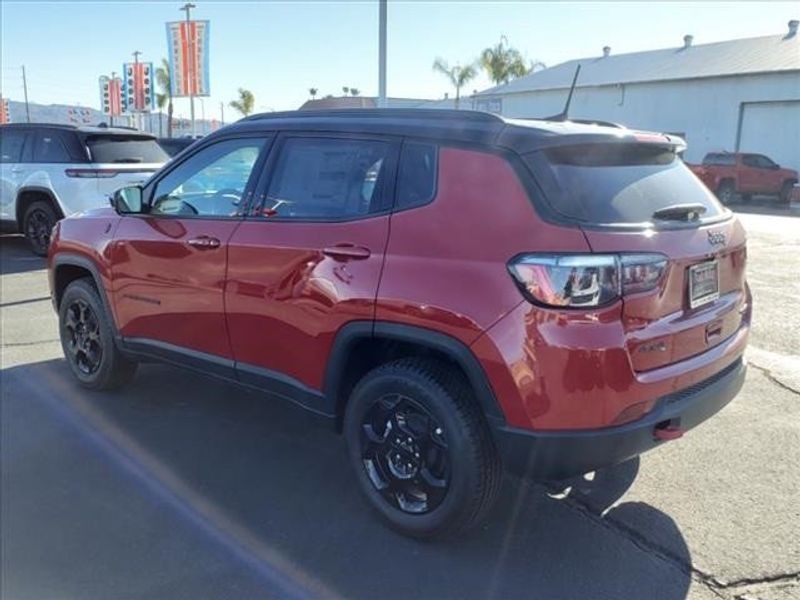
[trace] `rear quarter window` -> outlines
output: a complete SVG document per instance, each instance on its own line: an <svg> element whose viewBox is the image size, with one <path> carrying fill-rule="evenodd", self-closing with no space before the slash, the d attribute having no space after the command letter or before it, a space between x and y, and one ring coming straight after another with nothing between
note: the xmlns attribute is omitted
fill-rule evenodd
<svg viewBox="0 0 800 600"><path fill-rule="evenodd" d="M720 217L725 211L710 191L695 177L684 163L673 151L654 144L622 144L617 143L558 147L532 153L524 157L545 192L546 201L560 216L587 224L610 225L657 224L653 216L656 211L679 204L699 204L706 208L702 216L703 221Z"/></svg>
<svg viewBox="0 0 800 600"><path fill-rule="evenodd" d="M99 135L86 138L86 143L93 163L164 163L170 158L155 139L138 136L110 135Z"/></svg>
<svg viewBox="0 0 800 600"><path fill-rule="evenodd" d="M433 200L436 192L437 169L437 146L431 143L411 142L405 142L401 155L398 173L396 206L396 210L401 210L426 204Z"/></svg>
<svg viewBox="0 0 800 600"><path fill-rule="evenodd" d="M26 134L24 131L14 130L10 130L4 128L0 130L0 162L5 163L17 163L21 161L21 156Z"/></svg>

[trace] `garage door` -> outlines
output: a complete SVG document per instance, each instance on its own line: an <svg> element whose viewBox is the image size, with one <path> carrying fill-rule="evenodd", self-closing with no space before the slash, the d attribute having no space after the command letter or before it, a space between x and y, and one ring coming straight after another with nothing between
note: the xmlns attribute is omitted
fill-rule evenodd
<svg viewBox="0 0 800 600"><path fill-rule="evenodd" d="M800 114L800 101L788 101L784 102L776 102L745 104L743 115L739 151L764 154L783 166L800 170Z"/></svg>

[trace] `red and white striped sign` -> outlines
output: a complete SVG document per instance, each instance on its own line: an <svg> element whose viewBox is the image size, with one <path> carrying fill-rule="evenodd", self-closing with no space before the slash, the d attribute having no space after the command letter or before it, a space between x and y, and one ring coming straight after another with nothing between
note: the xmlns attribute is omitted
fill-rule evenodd
<svg viewBox="0 0 800 600"><path fill-rule="evenodd" d="M112 116L118 116L122 114L122 80L119 78L110 78L102 75L99 79L101 100L101 109L103 113Z"/></svg>
<svg viewBox="0 0 800 600"><path fill-rule="evenodd" d="M0 96L0 124L5 124L10 122L10 116L9 109L8 100Z"/></svg>
<svg viewBox="0 0 800 600"><path fill-rule="evenodd" d="M210 96L208 43L209 39L209 21L179 21L167 23L167 38L170 61L170 77L173 97L196 96Z"/></svg>

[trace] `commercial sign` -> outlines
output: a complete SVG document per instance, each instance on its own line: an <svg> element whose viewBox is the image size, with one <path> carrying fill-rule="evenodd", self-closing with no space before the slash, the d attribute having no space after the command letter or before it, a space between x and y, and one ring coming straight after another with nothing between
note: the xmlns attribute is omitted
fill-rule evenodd
<svg viewBox="0 0 800 600"><path fill-rule="evenodd" d="M106 76L101 76L99 80L101 107L101 111L105 114L111 116L118 116L122 114L122 80L117 77L112 79Z"/></svg>
<svg viewBox="0 0 800 600"><path fill-rule="evenodd" d="M0 124L5 124L10 122L10 114L9 110L8 99L3 98L0 95Z"/></svg>
<svg viewBox="0 0 800 600"><path fill-rule="evenodd" d="M173 97L202 96L210 96L209 73L209 21L194 21L186 21L170 22L166 24L170 69L170 78Z"/></svg>
<svg viewBox="0 0 800 600"><path fill-rule="evenodd" d="M151 112L155 104L155 95L153 78L154 72L152 63L135 62L123 64L123 81L122 100L124 112Z"/></svg>

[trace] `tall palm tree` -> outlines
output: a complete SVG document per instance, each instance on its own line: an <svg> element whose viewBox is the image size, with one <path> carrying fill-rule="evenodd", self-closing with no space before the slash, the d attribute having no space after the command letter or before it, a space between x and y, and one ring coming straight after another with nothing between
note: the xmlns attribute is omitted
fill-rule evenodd
<svg viewBox="0 0 800 600"><path fill-rule="evenodd" d="M167 107L167 137L172 137L173 106L173 102L171 86L170 65L167 59L162 58L160 66L156 69L155 78L160 91L157 95L157 102L159 110L163 109L165 102ZM159 114L159 125L161 129L161 117ZM163 96L163 101L158 100L158 96Z"/></svg>
<svg viewBox="0 0 800 600"><path fill-rule="evenodd" d="M238 88L239 99L229 102L229 106L240 112L243 116L247 116L253 112L255 100L252 92L243 88Z"/></svg>
<svg viewBox="0 0 800 600"><path fill-rule="evenodd" d="M343 85L342 90L345 96L347 96L349 92L350 88L346 86L344 86Z"/></svg>
<svg viewBox="0 0 800 600"><path fill-rule="evenodd" d="M539 61L531 61L527 64L521 52L513 47L509 46L506 36L501 36L499 43L493 47L485 48L480 55L480 64L492 81L497 85L508 83L512 79L525 75L540 67L544 68L544 64Z"/></svg>
<svg viewBox="0 0 800 600"><path fill-rule="evenodd" d="M352 96L357 96L360 94L360 90L357 88L353 88L351 87L349 91Z"/></svg>
<svg viewBox="0 0 800 600"><path fill-rule="evenodd" d="M450 67L448 63L441 58L437 58L433 64L433 70L439 72L447 78L456 91L455 104L455 108L458 109L460 100L460 91L463 86L476 77L477 71L474 62L465 66L457 66Z"/></svg>
<svg viewBox="0 0 800 600"><path fill-rule="evenodd" d="M312 100L315 100L316 96L318 92L318 89L314 87L313 87L308 90Z"/></svg>

